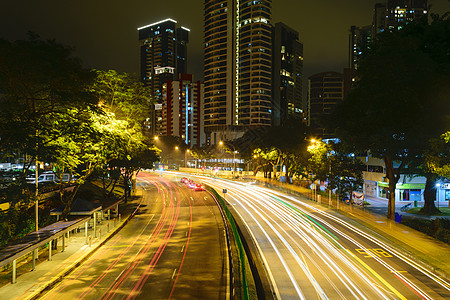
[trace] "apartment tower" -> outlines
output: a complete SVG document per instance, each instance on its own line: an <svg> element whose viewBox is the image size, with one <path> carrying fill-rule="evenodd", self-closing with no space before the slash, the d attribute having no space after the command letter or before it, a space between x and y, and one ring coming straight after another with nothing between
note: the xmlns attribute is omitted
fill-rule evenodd
<svg viewBox="0 0 450 300"><path fill-rule="evenodd" d="M251 128L271 125L271 117L272 53L271 0L240 1L236 0L204 0L204 75L205 91L204 108L205 116L204 123L206 135L209 143L214 144L221 140L231 140L242 136L245 131Z"/></svg>
<svg viewBox="0 0 450 300"><path fill-rule="evenodd" d="M178 80L174 81L170 80L163 84L163 93L162 95L164 104L162 110L162 129L163 135L174 136L178 136L182 138L189 147L198 146L202 146L205 140L203 128L203 103L204 85L200 81L194 82L192 74L180 74Z"/></svg>
<svg viewBox="0 0 450 300"><path fill-rule="evenodd" d="M322 139L334 137L332 132L326 131L324 121L326 116L330 114L336 105L342 101L344 96L344 74L337 72L324 72L316 74L309 77L308 98L308 113L307 124L310 128L310 132L317 137L321 137Z"/></svg>
<svg viewBox="0 0 450 300"><path fill-rule="evenodd" d="M146 131L149 135L156 135L163 134L162 127L162 85L169 80L177 80L178 74L187 73L187 46L189 35L189 29L184 27L177 27L177 21L170 19L161 21L138 28L140 48L140 72L141 80L145 85L150 87L152 92L153 98L155 104L151 108L151 113L145 125Z"/></svg>
<svg viewBox="0 0 450 300"><path fill-rule="evenodd" d="M298 32L283 23L277 23L274 28L273 35L273 72L272 105L272 116L273 125L278 126L283 125L288 118L292 118L303 119L302 87L303 71L303 45L299 40L299 36Z"/></svg>

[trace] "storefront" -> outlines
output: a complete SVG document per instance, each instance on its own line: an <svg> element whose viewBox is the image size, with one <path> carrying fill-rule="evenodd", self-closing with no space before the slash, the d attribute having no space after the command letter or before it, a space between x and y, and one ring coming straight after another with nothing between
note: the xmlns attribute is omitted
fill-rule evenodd
<svg viewBox="0 0 450 300"><path fill-rule="evenodd" d="M396 201L423 201L423 194L425 187L425 183L397 183L395 193L395 197ZM379 197L387 199L389 194L389 183L383 182L378 182L379 192L378 198Z"/></svg>
<svg viewBox="0 0 450 300"><path fill-rule="evenodd" d="M450 183L444 183L440 184L437 184L436 187L437 193L436 200L441 201L450 201Z"/></svg>

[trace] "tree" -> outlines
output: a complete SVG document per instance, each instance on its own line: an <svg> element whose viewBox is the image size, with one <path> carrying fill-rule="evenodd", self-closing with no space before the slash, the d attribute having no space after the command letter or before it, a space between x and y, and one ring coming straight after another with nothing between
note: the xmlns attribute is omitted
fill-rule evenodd
<svg viewBox="0 0 450 300"><path fill-rule="evenodd" d="M152 102L151 90L143 85L134 74L124 73L119 73L114 70L103 71L101 70L94 70L96 74L96 78L94 83L90 90L97 98L99 105L105 110L113 114L118 119L127 120L130 126L140 128L140 127L149 114L149 109Z"/></svg>
<svg viewBox="0 0 450 300"><path fill-rule="evenodd" d="M149 108L152 101L151 93L150 89L142 84L135 75L124 73L119 73L114 70L110 70L106 71L96 70L96 79L90 90L97 97L99 105L103 111L115 119L123 122L125 131L129 134L121 137L125 139L118 145L120 148L111 153L107 164L103 165L103 174L107 173L112 180L107 184L103 175L103 184L106 196L110 196L119 178L122 177L125 189L126 189L125 195L129 195L129 183L133 176L143 168L149 168L153 167L153 162L157 161L157 151L146 140L142 133L142 125L149 113Z"/></svg>
<svg viewBox="0 0 450 300"><path fill-rule="evenodd" d="M261 163L256 170L263 168L270 176L273 171L273 177L278 178L278 170L282 171L283 165L286 169L285 176L290 178L296 175L301 175L305 170L301 167L306 165L307 159L305 155L306 143L306 130L304 124L298 119L289 118L285 122L283 126L275 126L248 131L242 138L237 140L236 143L240 152L245 154L249 157L256 155L260 159L256 160ZM271 170L266 169L270 164Z"/></svg>
<svg viewBox="0 0 450 300"><path fill-rule="evenodd" d="M450 144L445 141L446 135L445 133L440 139L431 139L429 143L429 148L425 152L423 158L420 162L418 174L422 175L426 177L426 183L424 193L424 198L425 202L424 206L421 210L421 213L429 215L440 213L440 210L435 207L434 203L436 196L436 183L441 179L445 177L450 177Z"/></svg>
<svg viewBox="0 0 450 300"><path fill-rule="evenodd" d="M149 169L153 168L153 164L158 160L158 151L152 145L148 145L144 143L138 143L133 146L124 149L129 153L123 155L119 158L111 160L108 165L111 169L117 169L122 177L125 190L125 200L130 193L130 182L134 188L136 182L133 182L133 177L137 175L141 170L145 169ZM111 191L115 188L113 187Z"/></svg>
<svg viewBox="0 0 450 300"><path fill-rule="evenodd" d="M449 115L450 91L447 83L450 81L448 48L450 48L450 19L437 18L429 25L425 22L408 25L400 31L385 33L375 43L371 51L362 59L358 72L356 86L336 109L332 115L331 128L337 128L337 134L343 142L362 152L368 150L375 156L383 159L386 167L386 175L389 180L389 195L388 218L394 219L395 207L395 189L401 173L415 160L422 157L430 139L438 137L448 127ZM394 161L399 161L399 167L394 169Z"/></svg>
<svg viewBox="0 0 450 300"><path fill-rule="evenodd" d="M344 150L341 144L330 143L328 144L321 141L315 141L308 147L308 151L311 155L309 162L308 168L314 175L314 180L328 180L328 187L331 191L336 189L340 199L347 195L352 199L352 191L361 190L363 182L362 172L363 164L359 160L355 158L354 154L348 153Z"/></svg>
<svg viewBox="0 0 450 300"><path fill-rule="evenodd" d="M46 159L58 151L53 145L55 141L77 128L77 125L82 123L79 116L84 116L84 112L95 109L96 105L95 99L87 89L93 78L93 74L89 71L82 68L80 61L72 56L73 50L69 47L60 44L53 40L44 41L34 34L30 34L30 39L21 41L11 42L1 39L0 44L0 105L2 109L0 113L0 154L17 155L23 156L25 165L20 182L24 184L24 178L33 160L37 163L38 159ZM21 184L23 199L32 200L28 196L30 188L26 185ZM73 109L77 110L79 114L72 114ZM36 217L39 205L36 201ZM16 213L21 214L25 212L21 209ZM16 209L16 205L11 208Z"/></svg>
<svg viewBox="0 0 450 300"><path fill-rule="evenodd" d="M206 161L207 160L212 159L215 155L215 147L212 145L203 145L205 146L197 147L199 146L194 146L191 150L191 155L196 159L200 161L203 161L203 167L205 167Z"/></svg>
<svg viewBox="0 0 450 300"><path fill-rule="evenodd" d="M48 143L66 133L53 126L58 122L57 118L63 117L64 122L77 122L75 116L68 117L70 108L85 109L96 105L95 99L87 89L94 75L89 71L82 68L80 61L72 57L73 50L69 47L59 44L55 40L43 41L36 34L31 34L28 40L12 42L0 39L0 104L3 108L0 112L0 153L11 151L26 154L27 159L42 155Z"/></svg>

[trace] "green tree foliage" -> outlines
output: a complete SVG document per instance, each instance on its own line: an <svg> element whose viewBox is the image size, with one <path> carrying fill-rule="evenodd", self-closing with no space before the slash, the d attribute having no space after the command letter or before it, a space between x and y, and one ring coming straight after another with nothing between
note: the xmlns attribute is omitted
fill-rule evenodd
<svg viewBox="0 0 450 300"><path fill-rule="evenodd" d="M320 180L324 181L328 180L328 189L335 190L341 200L344 196L352 197L352 191L361 191L363 183L362 171L364 164L353 156L355 155L348 154L343 148L341 144L336 144L332 143L328 144L320 141L314 141L307 149L311 156L309 160L308 169L314 176L313 180Z"/></svg>
<svg viewBox="0 0 450 300"><path fill-rule="evenodd" d="M450 47L450 19L435 19L430 26L424 22L410 25L399 31L384 34L376 42L373 48L361 62L356 86L334 112L332 124L342 141L361 151L370 150L373 155L384 160L389 181L389 198L388 217L393 219L395 211L395 188L401 174L407 165L423 155L431 138L437 138L448 128L450 96L450 57L447 52ZM400 162L399 168L394 169L393 161Z"/></svg>
<svg viewBox="0 0 450 300"><path fill-rule="evenodd" d="M151 92L150 89L144 86L135 75L126 73L119 73L114 70L109 70L107 71L95 70L97 76L94 84L91 89L97 98L99 105L109 112L114 114L117 119L127 120L130 126L135 126L140 127L149 114L149 109L152 102Z"/></svg>
<svg viewBox="0 0 450 300"><path fill-rule="evenodd" d="M62 217L69 215L71 204L79 188L91 175L97 169L114 160L126 182L131 174L142 168L150 165L157 158L154 149L146 143L141 131L141 125L147 113L151 97L148 90L134 77L128 74L120 74L114 71L89 71L82 68L79 60L72 57L72 49L52 41L43 41L33 34L29 40L12 42L0 40L0 104L3 108L0 112L0 154L24 156L29 166L35 157L51 165L53 169L61 178L63 173L69 173L73 175L71 184L76 185L71 193L64 190L66 183L59 182L61 200L66 206ZM33 198L27 185L21 184L21 201L7 200L13 204L11 213L20 213L23 208L20 204L26 199L28 207Z"/></svg>
<svg viewBox="0 0 450 300"><path fill-rule="evenodd" d="M236 141L240 153L246 154L250 158L254 157L254 171L263 170L267 178L273 175L276 179L281 172L284 165L286 169L285 176L290 178L296 175L305 175L305 171L304 167L307 163L306 147L307 143L306 138L306 130L300 119L287 119L284 126L274 126L262 129L250 131L240 139Z"/></svg>
<svg viewBox="0 0 450 300"><path fill-rule="evenodd" d="M53 40L44 41L32 33L28 40L12 42L0 39L0 107L0 156L8 155L13 158L22 158L25 163L22 176L15 181L2 187L2 197L5 202L9 202L10 206L3 226L7 227L5 239L19 236L30 230L29 222L35 218L30 218L30 206L34 199L34 192L31 186L25 183L25 176L30 165L36 157L49 162L60 149L54 146L55 142L65 135L72 134L86 121L86 111L95 110L96 104L95 99L87 89L93 78L93 73L82 68L80 61L72 57L72 49L62 45Z"/></svg>
<svg viewBox="0 0 450 300"><path fill-rule="evenodd" d="M25 153L31 157L37 156L42 157L46 154L45 146L66 133L53 126L60 116L64 116L66 124L64 130L75 127L78 122L78 118L69 117L68 109L76 108L83 110L96 104L95 100L88 91L87 87L93 78L93 73L82 68L80 62L72 57L72 49L52 41L44 41L32 34L28 40L12 42L0 39L0 104L2 108L0 112L0 153L7 153L13 151Z"/></svg>
<svg viewBox="0 0 450 300"><path fill-rule="evenodd" d="M104 71L96 70L97 77L90 91L97 97L100 109L114 120L114 127L118 128L111 137L111 141L115 141L110 147L108 152L105 157L106 161L102 164L102 173L104 192L106 196L111 196L117 182L121 177L126 191L125 195L129 194L129 187L128 183L141 169L153 167L153 162L158 161L156 149L148 143L142 133L141 127L144 121L149 114L149 109L151 102L151 96L150 89L143 86L136 76L126 73L119 73L113 70ZM106 176L110 179L106 184Z"/></svg>
<svg viewBox="0 0 450 300"><path fill-rule="evenodd" d="M194 146L191 150L190 148L191 154L194 158L203 162L203 167L207 166L206 165L206 160L213 159L216 155L216 149L217 148L212 145L205 145L200 147L196 146Z"/></svg>

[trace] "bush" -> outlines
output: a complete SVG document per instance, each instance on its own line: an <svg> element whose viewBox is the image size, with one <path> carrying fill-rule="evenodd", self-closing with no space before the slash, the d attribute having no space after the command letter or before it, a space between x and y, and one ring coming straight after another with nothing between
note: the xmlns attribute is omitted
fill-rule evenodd
<svg viewBox="0 0 450 300"><path fill-rule="evenodd" d="M402 220L402 224L424 233L435 238L448 244L450 244L450 220L445 218L437 218L433 220L425 220L419 219L413 218L415 219L406 219Z"/></svg>

